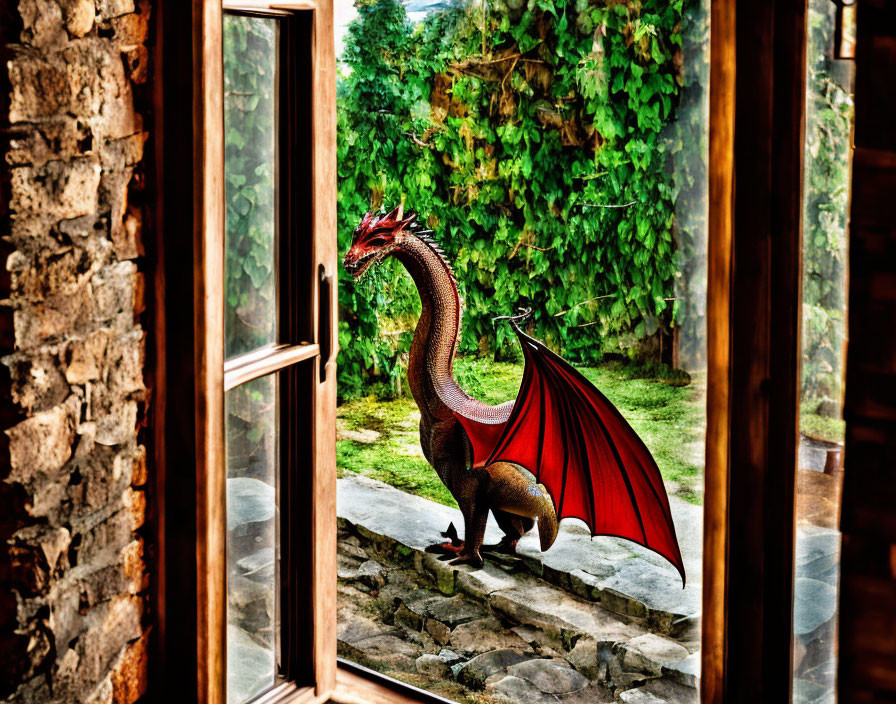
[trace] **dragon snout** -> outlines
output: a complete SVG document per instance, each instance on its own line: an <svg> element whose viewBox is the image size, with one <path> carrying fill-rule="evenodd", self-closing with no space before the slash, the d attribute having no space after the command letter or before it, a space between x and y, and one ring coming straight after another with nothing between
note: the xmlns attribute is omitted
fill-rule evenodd
<svg viewBox="0 0 896 704"><path fill-rule="evenodd" d="M357 260L351 257L348 252L343 259L342 262L343 267L348 274L354 274L356 269L358 268L358 264Z"/></svg>
<svg viewBox="0 0 896 704"><path fill-rule="evenodd" d="M343 259L343 267L347 273L356 278L362 275L374 258L374 253L370 252L365 254L360 254L352 249L350 249Z"/></svg>

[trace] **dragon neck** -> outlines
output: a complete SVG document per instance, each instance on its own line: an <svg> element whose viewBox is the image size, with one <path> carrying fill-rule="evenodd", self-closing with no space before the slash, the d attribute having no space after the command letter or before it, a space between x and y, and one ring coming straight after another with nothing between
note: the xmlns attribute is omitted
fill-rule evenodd
<svg viewBox="0 0 896 704"><path fill-rule="evenodd" d="M415 379L421 381L429 392L434 392L451 411L459 410L450 406L460 390L453 376L453 364L458 338L462 313L459 293L452 269L439 248L427 235L422 233L411 237L397 250L396 255L412 276L421 299L422 312L414 336L411 352L409 370L413 387ZM426 399L427 405L436 399Z"/></svg>
<svg viewBox="0 0 896 704"><path fill-rule="evenodd" d="M395 255L412 276L421 299L422 311L414 336L409 363L409 373L412 390L422 413L428 411L440 416L439 408L443 407L452 412L489 422L503 422L509 412L507 405L493 407L472 398L462 390L453 375L453 363L457 346L462 314L462 305L454 274L443 253L428 232L420 232L409 238L396 250Z"/></svg>

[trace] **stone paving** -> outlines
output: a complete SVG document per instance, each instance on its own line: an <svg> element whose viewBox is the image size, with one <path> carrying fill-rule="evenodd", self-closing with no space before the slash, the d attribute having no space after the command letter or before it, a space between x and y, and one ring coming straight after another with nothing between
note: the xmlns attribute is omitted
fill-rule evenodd
<svg viewBox="0 0 896 704"><path fill-rule="evenodd" d="M457 701L480 702L667 702L674 704L697 701L699 659L698 584L683 589L675 569L642 558L639 546L611 538L596 539L603 550L583 549L584 543L593 544L585 531L565 524L554 548L543 556L527 537L521 544L521 557L488 560L483 568L453 567L424 551L452 521L459 523L459 512L360 476L339 479L339 655ZM618 590L630 578L652 583L641 590ZM487 541L500 538L490 527Z"/></svg>
<svg viewBox="0 0 896 704"><path fill-rule="evenodd" d="M533 535L522 539L518 557L490 556L483 568L453 567L424 551L452 521L461 528L460 512L356 474L339 479L339 647L342 656L461 702L625 702L632 704L696 702L699 683L699 617L702 508L672 499L672 509L689 580L684 590L676 571L661 558L628 541L604 537L592 538L578 522L564 521L555 546L542 554ZM795 700L803 704L826 703L832 666L829 645L835 622L839 538L835 531L801 525L797 544ZM501 535L490 522L486 542L496 542Z"/></svg>

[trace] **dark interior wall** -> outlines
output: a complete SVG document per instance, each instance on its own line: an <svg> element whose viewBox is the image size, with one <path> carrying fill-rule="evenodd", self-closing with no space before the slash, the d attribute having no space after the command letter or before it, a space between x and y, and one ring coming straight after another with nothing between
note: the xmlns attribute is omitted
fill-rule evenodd
<svg viewBox="0 0 896 704"><path fill-rule="evenodd" d="M859 2L855 101L856 120L850 234L849 334L844 413L847 421L842 517L843 545L840 617L840 702L896 702L896 1L868 0Z"/></svg>
<svg viewBox="0 0 896 704"><path fill-rule="evenodd" d="M134 702L145 691L147 678L147 581L144 554L147 473L142 431L148 396L144 381L143 176L144 130L141 101L147 90L149 0L8 0L2 7L4 46L2 111L4 158L2 233L6 243L0 280L0 342L3 346L0 485L0 700L7 702Z"/></svg>

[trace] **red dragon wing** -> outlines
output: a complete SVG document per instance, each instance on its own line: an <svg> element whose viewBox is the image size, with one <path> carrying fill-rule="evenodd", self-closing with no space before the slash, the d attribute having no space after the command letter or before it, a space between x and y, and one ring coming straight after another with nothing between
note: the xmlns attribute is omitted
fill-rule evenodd
<svg viewBox="0 0 896 704"><path fill-rule="evenodd" d="M574 517L586 522L593 535L608 535L629 539L656 552L671 562L685 581L685 573L667 496L657 464L643 442L610 401L578 371L539 342L525 334L514 324L524 352L525 366L519 394L506 424L487 425L458 416L473 445L475 467L499 461L513 462L529 469L551 494L558 518Z"/></svg>

